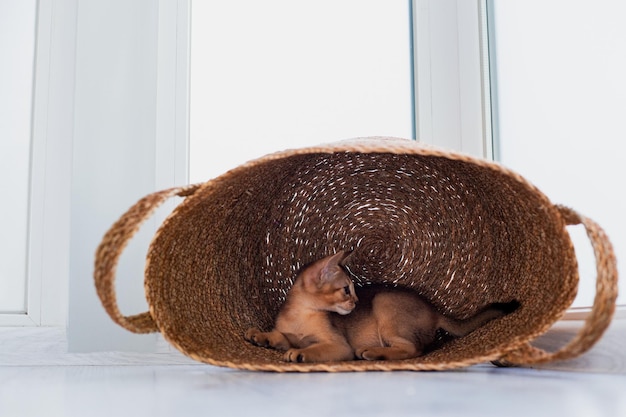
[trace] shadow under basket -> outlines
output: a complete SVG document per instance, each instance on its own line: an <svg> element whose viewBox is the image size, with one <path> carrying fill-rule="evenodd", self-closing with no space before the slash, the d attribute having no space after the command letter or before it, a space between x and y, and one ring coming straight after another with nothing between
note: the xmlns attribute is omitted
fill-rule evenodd
<svg viewBox="0 0 626 417"><path fill-rule="evenodd" d="M245 164L205 183L160 191L142 198L110 228L96 252L95 285L105 308L114 321L134 333L160 332L172 345L191 358L209 364L249 370L292 371L439 370L457 368L489 361L510 365L527 365L571 358L588 350L601 336L613 316L617 294L617 273L615 256L607 236L596 223L566 207L555 205L526 179L496 163L393 138L367 138L273 154ZM488 304L516 300L522 305L515 312L492 322L421 357L399 361L356 361L303 364L282 362L282 353L250 345L243 337L249 326L270 330L296 274L304 265L341 250L355 250L347 265L357 286L372 283L395 284L412 288L435 305L441 312L460 319L470 317ZM117 305L114 285L117 262L127 242L161 203L176 195L185 198L158 229L147 255L144 284L150 312L132 316L122 316ZM575 297L578 284L577 261L566 225L583 224L596 254L597 290L593 308L578 335L558 352L546 352L529 344L560 319Z"/></svg>

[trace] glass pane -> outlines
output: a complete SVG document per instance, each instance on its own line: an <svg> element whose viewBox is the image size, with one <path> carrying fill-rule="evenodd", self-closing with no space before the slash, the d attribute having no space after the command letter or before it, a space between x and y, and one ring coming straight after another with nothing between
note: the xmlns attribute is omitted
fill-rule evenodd
<svg viewBox="0 0 626 417"><path fill-rule="evenodd" d="M412 133L411 86L411 64L409 2L380 0L366 1L359 0L300 2L289 0L222 1L197 1L192 3L190 178L192 182L207 180L241 163L274 151L361 136L385 135L411 138Z"/></svg>
<svg viewBox="0 0 626 417"><path fill-rule="evenodd" d="M28 206L30 155L31 117L35 36L36 0L2 0L0 4L0 82L0 188L4 197L0 211L0 307L0 313L7 312L26 312L26 273Z"/></svg>
<svg viewBox="0 0 626 417"><path fill-rule="evenodd" d="M555 202L567 205L592 218L605 228L615 247L618 260L626 260L626 195L622 184L626 174L626 125L624 119L626 112L626 3L609 0L590 1L570 0L535 0L516 2L496 0L493 7L497 77L499 146L501 161L531 180ZM590 246L583 230L574 230L575 245L580 263L582 285L575 306L590 306L595 292L595 264ZM621 295L626 293L626 281L621 282ZM626 299L623 295L618 302L626 305Z"/></svg>

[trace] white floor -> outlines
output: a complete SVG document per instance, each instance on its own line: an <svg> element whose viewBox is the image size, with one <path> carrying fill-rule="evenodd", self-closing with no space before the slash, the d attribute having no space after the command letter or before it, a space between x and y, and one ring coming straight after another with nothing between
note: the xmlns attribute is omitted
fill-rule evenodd
<svg viewBox="0 0 626 417"><path fill-rule="evenodd" d="M626 383L622 376L566 375L559 372L478 368L463 372L433 373L306 374L294 375L240 372L200 365L178 365L174 366L118 366L16 367L0 369L0 415L4 417L51 416L96 416L111 417L224 415L299 416L461 416L567 416L571 417L626 416Z"/></svg>
<svg viewBox="0 0 626 417"><path fill-rule="evenodd" d="M419 373L407 372L322 374L279 374L237 371L198 364L176 353L166 352L159 355L106 353L96 354L70 354L59 352L58 330L0 330L0 417L104 416L108 417L254 415L280 417L331 416L335 417L354 416L511 416L626 417L626 371L620 358L607 359L606 346L600 346L580 361L554 366L572 370L496 368L487 364L461 371ZM613 330L604 343L614 346L623 354L626 337L623 326ZM51 343L37 353L33 347L47 340Z"/></svg>

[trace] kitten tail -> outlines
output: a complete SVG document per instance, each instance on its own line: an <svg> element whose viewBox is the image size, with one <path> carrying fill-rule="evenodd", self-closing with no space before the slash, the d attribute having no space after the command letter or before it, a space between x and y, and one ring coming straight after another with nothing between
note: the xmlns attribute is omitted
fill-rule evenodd
<svg viewBox="0 0 626 417"><path fill-rule="evenodd" d="M456 337L461 337L470 333L489 322L493 320L504 316L513 312L519 308L520 304L517 300L506 303L494 303L474 316L464 320L458 320L448 317L442 316L439 327Z"/></svg>

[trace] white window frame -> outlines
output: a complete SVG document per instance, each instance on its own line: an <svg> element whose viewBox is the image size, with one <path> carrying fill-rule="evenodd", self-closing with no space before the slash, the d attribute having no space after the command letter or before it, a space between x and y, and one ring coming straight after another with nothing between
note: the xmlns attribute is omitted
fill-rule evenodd
<svg viewBox="0 0 626 417"><path fill-rule="evenodd" d="M414 67L416 135L419 141L441 147L461 151L475 156L493 159L494 153L491 126L491 99L489 78L488 47L486 28L486 9L484 0L469 1L465 0L412 0L414 35Z"/></svg>
<svg viewBox="0 0 626 417"><path fill-rule="evenodd" d="M38 0L37 11L36 44L32 124L27 269L26 312L21 314L0 314L0 326L37 326L64 325L67 313L67 259L69 243L69 187L70 181L73 96L73 48L74 40L73 25L75 8L50 0Z"/></svg>
<svg viewBox="0 0 626 417"><path fill-rule="evenodd" d="M85 101L84 85L76 82L77 71L81 71L105 82L113 76L104 69L89 67L77 49L78 41L89 48L95 37L108 37L109 33L77 33L79 19L98 3L83 3L78 7L78 0L39 0L37 7L36 57L33 100L27 280L27 311L23 314L0 314L0 326L69 326L72 318L88 316L94 318L67 328L70 335L80 335L86 329L116 327L106 316L94 291L82 290L76 294L75 288L93 287L93 255L101 235L93 230L84 230L76 222L76 218L98 215L87 211L89 206L77 202L75 183L107 175L107 172L87 171L76 164L76 158L94 139L88 135L76 136L77 127L95 114L109 109L105 105L76 113L75 102L79 99ZM157 80L151 93L156 97L154 114L155 142L144 151L149 157L144 160L108 168L132 173L153 169L153 176L128 176L129 190L125 198L132 203L143 195L130 194L143 184L147 192L186 183L188 167L188 65L190 0L160 0L156 2L144 0L145 7L158 15L158 29L154 41L157 46ZM125 337L114 334L109 349L118 346L136 351L135 341L124 342ZM69 336L70 350L97 350L100 346L89 346L80 341L74 343ZM138 276L117 287L122 291L128 286L143 288L143 278ZM107 6L124 14L126 1L109 1ZM124 151L123 138L111 138L110 149ZM110 225L128 207L121 207L108 218L102 220ZM102 188L97 192L119 199L120 191ZM156 337L147 343L143 342L141 349L154 349ZM108 26L111 32L120 30L113 20ZM144 258L132 260L142 271ZM164 214L157 214L153 229ZM86 302L75 302L84 297ZM93 196L79 196L88 199Z"/></svg>
<svg viewBox="0 0 626 417"><path fill-rule="evenodd" d="M92 257L100 236L88 230L85 235L77 234L74 219L83 210L80 205L73 205L73 184L86 174L93 177L107 173L81 172L73 168L73 156L89 137L75 136L78 123L75 112L75 99L85 96L76 87L76 70L85 70L75 46L77 42L89 43L92 35L77 33L77 22L80 18L78 0L39 0L34 104L28 263L28 310L26 314L0 314L0 325L36 326L43 325L65 326L69 318L70 350L73 336L93 327L107 333L112 342L106 345L77 342L78 350L96 350L113 346L123 350L150 350L157 340L137 343L138 336L109 330L116 327L106 316L93 291L72 292L82 287L76 283L92 285ZM413 28L416 136L420 141L442 147L455 149L492 159L497 152L492 139L491 101L486 24L486 0L410 0ZM155 190L187 183L188 173L189 15L191 11L191 0L160 0L152 4L146 0L146 7L158 7L157 64L155 135L152 160L138 161L139 165L114 168L130 170L154 169L154 175L148 179L148 188ZM106 79L110 76L105 69L88 68L97 78ZM128 284L118 283L121 292L125 285L142 286L142 277L136 276ZM68 293L89 299L81 305L73 305ZM93 318L76 325L70 318L85 315ZM124 1L110 1L109 7L118 7L123 14ZM147 228L155 228L166 213L162 213ZM86 238L79 245L71 245L72 237ZM132 203L142 195L125 195ZM110 23L110 32L119 30L114 21ZM89 2L80 4L83 12L91 6ZM113 215L105 220L110 224L117 218ZM143 256L134 261L143 266ZM71 262L80 258L89 258L84 262ZM122 149L123 142L111 145ZM130 176L129 182L140 181ZM113 193L104 188L101 193Z"/></svg>

